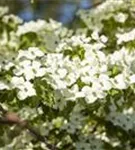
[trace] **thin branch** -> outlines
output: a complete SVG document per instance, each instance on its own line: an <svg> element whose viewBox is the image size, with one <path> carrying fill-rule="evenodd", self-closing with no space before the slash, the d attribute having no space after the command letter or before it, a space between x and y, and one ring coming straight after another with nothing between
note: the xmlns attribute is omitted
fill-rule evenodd
<svg viewBox="0 0 135 150"><path fill-rule="evenodd" d="M50 144L47 142L47 138L46 137L41 135L42 134L38 134L40 133L33 128L28 125L26 127L32 135L36 137L39 141L44 142L49 149L53 150L57 150L57 147L56 149L55 145Z"/></svg>

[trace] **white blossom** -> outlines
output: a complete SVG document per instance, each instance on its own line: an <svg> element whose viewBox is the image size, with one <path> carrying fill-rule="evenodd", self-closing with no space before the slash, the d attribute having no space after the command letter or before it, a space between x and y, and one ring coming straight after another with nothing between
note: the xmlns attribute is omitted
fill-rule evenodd
<svg viewBox="0 0 135 150"><path fill-rule="evenodd" d="M84 94L85 99L87 103L92 103L96 101L97 100L97 96L96 95L93 91L93 89L88 86L86 86L82 88L82 91Z"/></svg>
<svg viewBox="0 0 135 150"><path fill-rule="evenodd" d="M117 16L114 16L115 21L122 23L124 23L128 17L127 14L122 13L118 13L118 14L115 15Z"/></svg>
<svg viewBox="0 0 135 150"><path fill-rule="evenodd" d="M10 88L10 87L6 82L2 81L0 81L0 90L9 90Z"/></svg>
<svg viewBox="0 0 135 150"><path fill-rule="evenodd" d="M135 83L135 74L131 76L129 78L131 84Z"/></svg>
<svg viewBox="0 0 135 150"><path fill-rule="evenodd" d="M128 86L127 82L126 84L126 79L123 74L121 74L117 75L114 79L114 82L113 83L115 88L120 89L126 89Z"/></svg>
<svg viewBox="0 0 135 150"><path fill-rule="evenodd" d="M23 85L25 81L23 77L19 77L16 76L12 77L12 78L10 82L11 86L14 88L19 88L19 86Z"/></svg>
<svg viewBox="0 0 135 150"><path fill-rule="evenodd" d="M38 49L40 48L34 47L30 47L27 51L25 50L20 50L19 52L18 59L25 57L23 58L29 58L27 59L33 60L37 57L39 57L39 58L45 55L44 54L41 50Z"/></svg>
<svg viewBox="0 0 135 150"><path fill-rule="evenodd" d="M16 34L19 36L20 36L29 32L35 32L36 33L42 30L45 26L45 21L41 20L37 20L36 22L34 21L27 22L22 25L19 26Z"/></svg>
<svg viewBox="0 0 135 150"><path fill-rule="evenodd" d="M22 84L24 85L20 85L18 88L19 90L17 94L17 95L20 100L23 100L27 98L28 97L35 96L36 94L36 93L35 89L34 89L32 84L28 81L27 81Z"/></svg>
<svg viewBox="0 0 135 150"><path fill-rule="evenodd" d="M132 29L131 31L124 33L117 33L116 36L118 40L117 41L118 44L121 44L125 42L133 41L135 38L135 29Z"/></svg>

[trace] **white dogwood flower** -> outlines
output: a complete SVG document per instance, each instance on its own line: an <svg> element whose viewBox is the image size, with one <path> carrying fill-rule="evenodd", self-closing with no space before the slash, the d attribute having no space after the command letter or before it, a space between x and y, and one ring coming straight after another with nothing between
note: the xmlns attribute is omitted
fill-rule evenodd
<svg viewBox="0 0 135 150"><path fill-rule="evenodd" d="M87 103L93 103L97 100L97 96L96 95L93 91L91 87L87 86L84 86L82 89L83 94L84 92L84 97Z"/></svg>
<svg viewBox="0 0 135 150"><path fill-rule="evenodd" d="M115 88L120 89L125 89L129 86L128 85L125 81L126 81L126 79L123 74L121 74L117 75L114 79L114 82L113 83Z"/></svg>
<svg viewBox="0 0 135 150"><path fill-rule="evenodd" d="M18 91L17 95L20 100L23 100L27 98L28 97L35 96L36 94L36 90L34 89L32 84L28 81L25 82L17 88L20 90Z"/></svg>
<svg viewBox="0 0 135 150"><path fill-rule="evenodd" d="M127 19L128 18L127 14L121 13L122 12L118 13L118 14L114 16L115 21L119 22L120 23L124 23Z"/></svg>
<svg viewBox="0 0 135 150"><path fill-rule="evenodd" d="M33 60L37 57L39 57L39 58L45 55L44 54L41 50L38 49L40 48L35 47L31 47L29 48L27 49L29 50L20 50L19 52L18 59L23 58L23 57L28 59Z"/></svg>
<svg viewBox="0 0 135 150"><path fill-rule="evenodd" d="M10 83L13 88L17 88L22 85L23 85L25 81L23 77L21 76L22 77L14 76L14 78L13 76L10 82Z"/></svg>
<svg viewBox="0 0 135 150"><path fill-rule="evenodd" d="M5 82L4 81L0 81L0 90L9 90L10 89L9 85Z"/></svg>

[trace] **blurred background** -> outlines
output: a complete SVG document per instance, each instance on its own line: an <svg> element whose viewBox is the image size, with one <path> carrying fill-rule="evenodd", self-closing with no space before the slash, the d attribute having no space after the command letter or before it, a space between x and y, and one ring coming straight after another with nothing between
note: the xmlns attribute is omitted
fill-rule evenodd
<svg viewBox="0 0 135 150"><path fill-rule="evenodd" d="M102 0L0 0L0 6L9 6L10 12L19 16L26 21L32 20L36 20L37 18L41 18L45 19L52 18L56 20L61 22L66 25L71 23L75 16L76 11L81 8L82 9L88 9L93 5L97 3L104 1Z"/></svg>

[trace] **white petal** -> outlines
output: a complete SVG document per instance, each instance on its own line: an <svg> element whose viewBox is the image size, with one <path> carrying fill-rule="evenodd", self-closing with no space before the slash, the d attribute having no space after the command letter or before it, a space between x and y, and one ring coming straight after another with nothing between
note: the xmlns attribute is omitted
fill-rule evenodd
<svg viewBox="0 0 135 150"><path fill-rule="evenodd" d="M0 82L0 90L4 90L7 89L8 91L9 87L6 83L5 83L1 81Z"/></svg>
<svg viewBox="0 0 135 150"><path fill-rule="evenodd" d="M133 83L135 83L135 74L129 77L131 85Z"/></svg>

